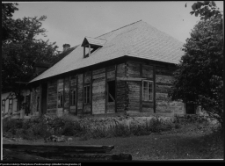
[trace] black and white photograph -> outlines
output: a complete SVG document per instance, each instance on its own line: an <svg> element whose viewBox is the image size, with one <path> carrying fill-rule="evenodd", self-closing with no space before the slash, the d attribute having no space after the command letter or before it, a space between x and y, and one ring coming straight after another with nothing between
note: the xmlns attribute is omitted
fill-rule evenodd
<svg viewBox="0 0 225 166"><path fill-rule="evenodd" d="M1 80L1 162L8 162L53 163L57 164L67 162L73 165L81 166L83 162L121 162L202 161L207 160L220 161L224 160L224 28L223 1L92 1L2 1L2 29Z"/></svg>

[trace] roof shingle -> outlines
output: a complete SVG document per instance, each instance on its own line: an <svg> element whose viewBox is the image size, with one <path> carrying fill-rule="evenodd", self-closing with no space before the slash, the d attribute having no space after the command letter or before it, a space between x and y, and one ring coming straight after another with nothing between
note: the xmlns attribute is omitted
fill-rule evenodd
<svg viewBox="0 0 225 166"><path fill-rule="evenodd" d="M87 58L83 58L83 49L80 45L68 55L60 61L50 68L29 82L33 82L50 77L89 66L99 63L111 60L120 57L125 56L137 57L156 61L172 63L177 64L184 53L181 49L183 45L183 43L149 25L143 21L139 21L102 35L96 38L98 41L105 41L104 46L94 52Z"/></svg>

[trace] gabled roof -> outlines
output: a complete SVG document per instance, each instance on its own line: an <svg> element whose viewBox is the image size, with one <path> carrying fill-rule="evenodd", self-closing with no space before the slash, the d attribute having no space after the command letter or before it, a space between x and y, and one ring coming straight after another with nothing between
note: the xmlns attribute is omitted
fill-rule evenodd
<svg viewBox="0 0 225 166"><path fill-rule="evenodd" d="M84 45L88 44L96 46L103 46L103 45L106 41L107 40L97 39L92 38L88 37L84 37L86 38L84 39L82 45L80 46L86 46Z"/></svg>
<svg viewBox="0 0 225 166"><path fill-rule="evenodd" d="M68 55L60 61L50 68L29 82L36 81L61 74L67 72L90 66L99 63L107 61L124 56L136 57L151 60L170 63L177 64L184 53L181 49L183 45L183 43L159 30L153 27L142 21L138 21L110 32L102 35L95 38L97 40L104 40L106 41L102 47L94 52L87 58L83 58L83 49L81 45L80 45Z"/></svg>

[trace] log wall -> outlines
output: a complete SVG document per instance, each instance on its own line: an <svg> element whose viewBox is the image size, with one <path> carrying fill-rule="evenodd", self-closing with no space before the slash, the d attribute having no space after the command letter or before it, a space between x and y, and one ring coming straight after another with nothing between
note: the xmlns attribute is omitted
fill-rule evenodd
<svg viewBox="0 0 225 166"><path fill-rule="evenodd" d="M63 108L64 106L63 110L64 108L63 113L64 114L68 114L69 113L70 101L70 78L68 77L67 76L64 80L64 101Z"/></svg>
<svg viewBox="0 0 225 166"><path fill-rule="evenodd" d="M47 114L56 114L57 108L57 81L55 80L50 81L48 83L47 98Z"/></svg>
<svg viewBox="0 0 225 166"><path fill-rule="evenodd" d="M77 91L77 79L76 75L74 75L70 77L70 90L76 90L76 93ZM70 114L76 115L77 112L76 111L77 106L76 108L77 105L77 92L75 97L76 98L76 102L74 106L71 106L70 104L70 109L69 110Z"/></svg>
<svg viewBox="0 0 225 166"><path fill-rule="evenodd" d="M171 89L173 82L172 70L167 68L159 67L157 68L156 69L156 76L155 80L156 84L156 92L155 96L156 100L156 113L161 114L173 116L176 114L184 114L185 112L185 107L184 103L176 101L171 101L171 99L168 95L168 94Z"/></svg>
<svg viewBox="0 0 225 166"><path fill-rule="evenodd" d="M78 86L77 92L78 90L77 95L78 95L77 102L77 114L82 114L83 110L83 74L78 74L78 83L77 88Z"/></svg>
<svg viewBox="0 0 225 166"><path fill-rule="evenodd" d="M93 70L92 75L92 114L104 114L105 112L106 107L105 101L106 103L106 75L105 71L106 72L105 68L99 68L101 69Z"/></svg>
<svg viewBox="0 0 225 166"><path fill-rule="evenodd" d="M59 92L64 96L63 90L64 92L63 88L64 90L64 79L59 79L57 83L57 101L58 99L58 94ZM62 107L59 108L58 103L57 104L57 116L59 117L63 115L63 100L62 103Z"/></svg>
<svg viewBox="0 0 225 166"><path fill-rule="evenodd" d="M117 86L116 91L116 97L117 103L116 108L117 112L124 112L126 110L127 102L126 104L127 98L127 85L125 81L120 80L120 78L125 78L126 76L126 64L124 63L120 64L118 64L117 67L117 71L116 76L117 74L116 88Z"/></svg>
<svg viewBox="0 0 225 166"><path fill-rule="evenodd" d="M92 89L91 82L91 74L93 74L89 71L87 72L85 72L84 75L84 85L90 85L90 93L91 91L91 87ZM91 114L91 103L92 105L91 100L91 95L90 98L90 103L86 103L88 104L84 103L84 107L83 112L85 114Z"/></svg>
<svg viewBox="0 0 225 166"><path fill-rule="evenodd" d="M114 80L115 82L115 65L111 66L110 66L106 68L106 73L107 71L106 75L107 77L107 81L112 81ZM108 114L112 113L115 113L115 102L107 102L106 109L106 113L110 113ZM116 86L115 89L116 91ZM108 96L107 97L108 99Z"/></svg>

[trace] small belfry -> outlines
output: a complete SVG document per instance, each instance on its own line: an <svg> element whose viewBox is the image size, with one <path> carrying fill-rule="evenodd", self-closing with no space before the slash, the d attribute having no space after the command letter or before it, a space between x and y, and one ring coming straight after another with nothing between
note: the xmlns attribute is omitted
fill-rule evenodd
<svg viewBox="0 0 225 166"><path fill-rule="evenodd" d="M84 58L89 57L91 53L92 53L99 48L103 46L106 41L107 40L98 39L87 37L85 37L83 41L81 46L82 46L84 51L83 52L83 56ZM86 55L86 48L88 48L88 52Z"/></svg>

